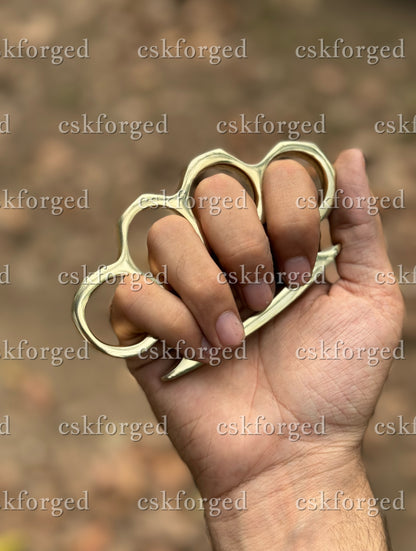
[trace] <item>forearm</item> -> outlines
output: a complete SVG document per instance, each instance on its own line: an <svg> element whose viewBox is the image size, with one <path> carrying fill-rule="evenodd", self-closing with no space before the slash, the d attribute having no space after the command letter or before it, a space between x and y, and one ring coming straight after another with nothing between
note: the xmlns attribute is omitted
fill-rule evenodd
<svg viewBox="0 0 416 551"><path fill-rule="evenodd" d="M237 495L246 490L247 510L224 512L216 518L207 517L207 522L214 550L263 551L271 549L289 551L320 551L324 550L339 551L389 551L382 519L378 511L368 506L368 499L373 496L363 465L358 455L349 462L336 465L327 470L325 466L325 457L316 458L302 469L297 466L294 472L290 466L268 473L233 491ZM311 477L308 473L314 472L319 473ZM349 510L353 502L353 509Z"/></svg>

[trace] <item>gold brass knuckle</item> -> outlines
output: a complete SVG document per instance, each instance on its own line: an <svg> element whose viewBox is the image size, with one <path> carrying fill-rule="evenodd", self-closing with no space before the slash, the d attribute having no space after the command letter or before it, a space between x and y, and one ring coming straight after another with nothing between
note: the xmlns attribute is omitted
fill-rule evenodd
<svg viewBox="0 0 416 551"><path fill-rule="evenodd" d="M73 316L74 322L81 334L85 338L98 349L109 355L120 358L131 358L147 351L159 340L149 335L137 344L124 347L106 344L96 337L89 327L86 318L86 306L93 292L111 276L122 276L130 273L145 274L134 263L129 250L127 238L129 226L136 215L145 209L158 207L167 208L186 218L203 241L200 231L189 201L195 181L208 168L221 167L239 171L248 178L252 188L259 218L264 223L264 214L262 192L262 182L264 173L268 165L276 158L299 158L311 162L316 169L324 190L324 197L319 209L321 221L327 217L333 205L336 186L334 169L327 159L317 146L311 143L285 141L276 145L260 163L252 165L246 164L221 149L217 149L198 156L189 164L181 186L175 194L170 196L149 194L140 195L126 210L120 218L118 226L120 249L120 255L117 261L110 265L97 271L83 280L74 298L73 305ZM312 275L307 283L296 288L285 288L277 294L265 310L244 320L245 337L255 332L296 300L316 279L335 258L341 249L338 244L318 253ZM171 372L164 376L163 380L173 380L205 364L184 358ZM160 284L159 280L153 279L153 283Z"/></svg>

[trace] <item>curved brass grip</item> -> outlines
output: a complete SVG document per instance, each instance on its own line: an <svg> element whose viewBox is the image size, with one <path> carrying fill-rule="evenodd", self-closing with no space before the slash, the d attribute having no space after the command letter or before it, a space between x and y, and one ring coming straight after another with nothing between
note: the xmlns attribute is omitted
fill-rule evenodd
<svg viewBox="0 0 416 551"><path fill-rule="evenodd" d="M336 188L334 168L316 145L305 142L279 142L260 163L253 165L246 164L221 149L211 151L197 157L189 164L181 186L175 194L170 196L149 194L140 195L126 210L121 217L118 225L120 248L120 256L116 262L96 272L84 279L75 295L73 305L73 319L81 334L98 349L112 356L120 358L129 358L145 352L159 340L151 336L146 337L137 344L125 347L106 344L96 337L89 327L85 315L87 304L91 295L110 276L121 276L131 273L136 273L144 276L144 272L134 264L129 249L127 239L129 226L136 215L145 209L158 207L167 208L186 218L203 241L198 225L188 201L195 182L205 169L216 167L224 167L232 171L239 171L246 176L251 184L259 218L264 223L264 214L262 192L262 182L264 173L268 165L277 158L286 158L291 157L304 159L312 163L316 169L323 186L324 198L319 208L321 222L328 215L332 207ZM250 335L287 307L305 291L334 259L340 250L340 246L336 245L318 253L311 279L305 284L295 289L285 288L276 295L268 307L262 312L252 316L244 321L245 335ZM172 380L204 364L194 360L183 359L170 373L165 376L163 380ZM154 284L160 284L157 280L153 279Z"/></svg>

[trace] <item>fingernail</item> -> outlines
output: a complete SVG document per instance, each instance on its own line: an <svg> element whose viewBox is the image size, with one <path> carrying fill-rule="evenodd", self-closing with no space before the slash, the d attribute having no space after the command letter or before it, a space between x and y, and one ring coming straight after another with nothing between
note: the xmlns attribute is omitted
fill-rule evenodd
<svg viewBox="0 0 416 551"><path fill-rule="evenodd" d="M226 311L219 316L216 323L216 331L222 346L231 346L231 347L239 345L243 340L245 335L243 325L238 317L231 311Z"/></svg>
<svg viewBox="0 0 416 551"><path fill-rule="evenodd" d="M201 341L201 348L207 349L208 352L212 346L204 336Z"/></svg>
<svg viewBox="0 0 416 551"><path fill-rule="evenodd" d="M259 283L249 283L244 286L243 291L244 298L249 308L255 311L262 311L269 305L273 298L273 294L270 285L264 282Z"/></svg>
<svg viewBox="0 0 416 551"><path fill-rule="evenodd" d="M310 272L311 268L309 261L306 257L302 256L296 256L298 257L293 257L285 261L284 265L285 279L289 287L294 286L298 287L303 285L308 282L311 276Z"/></svg>
<svg viewBox="0 0 416 551"><path fill-rule="evenodd" d="M201 341L201 359L209 359L213 352L214 348L208 341L204 336Z"/></svg>

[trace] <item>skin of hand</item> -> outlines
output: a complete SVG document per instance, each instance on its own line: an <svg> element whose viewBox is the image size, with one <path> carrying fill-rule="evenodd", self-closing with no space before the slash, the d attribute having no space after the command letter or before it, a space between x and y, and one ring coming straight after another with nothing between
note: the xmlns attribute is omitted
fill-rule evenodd
<svg viewBox="0 0 416 551"><path fill-rule="evenodd" d="M312 549L341 548L354 531L358 543L348 540L345 550L364 549L361 538L367 549L386 549L381 521L355 512L338 517L327 512L324 520L315 512L297 510L296 499L314 497L322 490L345 490L346 495L365 497L372 496L361 460L361 442L392 363L380 358L377 365L369 366L366 354L350 359L299 359L298 347L320 350L321 342L333 352L337 340L352 350L387 347L392 352L400 339L404 307L398 285L380 285L376 280L377 272L392 272L386 251L379 215L369 215L367 208L346 208L341 204L330 213L331 240L343 247L336 261L339 280L332 284L315 284L287 309L246 340L246 360L225 360L218 368L207 365L173 382L162 382L160 377L174 366L173 360L159 359L149 362L134 358L127 361L130 370L144 390L157 417L167 416L169 437L190 470L203 497L237 496L246 490L248 507L243 520L235 511L207 521L215 549L256 549L273 543L275 549ZM316 196L316 189L306 169L293 160L276 160L266 169L263 190L267 225L263 227L250 200L246 209L224 209L215 217L206 209L195 210L202 231L221 268L212 257L186 220L172 215L155 223L148 235L149 260L154 274L166 264L169 284L178 294L156 285L146 285L137 293L127 284L118 286L112 308L112 323L122 346L138 342L145 332L174 345L181 339L196 348L207 341L213 346L239 346L243 338L239 313L230 285L219 282L219 272L253 271L261 264L264 272L273 272L273 261L282 272L311 272L319 244L319 215L317 209L298 207L296 198ZM310 435L291 442L286 435L220 435L218 425L239 422L241 416L254 423L260 415L268 423L318 423L325 417L325 435ZM341 197L371 197L363 154L356 149L342 152L334 165ZM217 174L202 181L195 191L202 196L241 196L241 185L226 174ZM272 300L274 285L241 284L237 294L251 311L260 311ZM316 534L316 522L329 526L327 533ZM268 534L258 530L258 522L271 526ZM348 521L354 518L354 530Z"/></svg>

